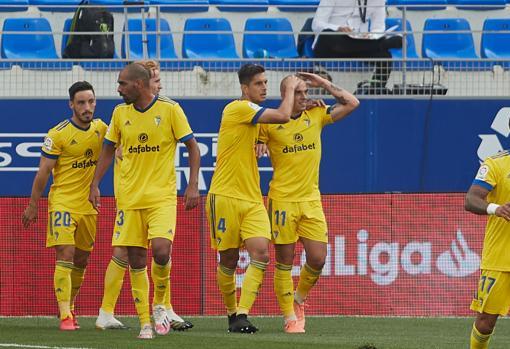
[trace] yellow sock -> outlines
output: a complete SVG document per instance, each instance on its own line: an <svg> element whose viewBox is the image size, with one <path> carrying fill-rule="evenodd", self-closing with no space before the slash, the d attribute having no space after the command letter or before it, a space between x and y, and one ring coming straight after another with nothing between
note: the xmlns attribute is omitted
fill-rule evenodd
<svg viewBox="0 0 510 349"><path fill-rule="evenodd" d="M171 277L170 279L171 269L172 265L170 260L169 265L169 276L167 286L167 292L165 293L164 300L164 304L166 309L172 309L171 298Z"/></svg>
<svg viewBox="0 0 510 349"><path fill-rule="evenodd" d="M158 264L152 259L151 276L154 288L153 305L163 305L165 301L165 296L167 293L167 289L169 281L170 263L168 263L165 265L160 265Z"/></svg>
<svg viewBox="0 0 510 349"><path fill-rule="evenodd" d="M75 266L74 266L71 272L71 286L70 303L70 307L71 311L74 311L75 305L75 300L77 295L84 280L85 268L79 268Z"/></svg>
<svg viewBox="0 0 510 349"><path fill-rule="evenodd" d="M147 268L143 268L141 269L130 269L130 277L132 290L132 294L135 305L139 318L141 326L142 327L145 325L150 324L149 295L149 281L147 273Z"/></svg>
<svg viewBox="0 0 510 349"><path fill-rule="evenodd" d="M490 334L481 334L476 327L474 323L473 326L470 338L470 349L484 349L488 348L488 346L492 333Z"/></svg>
<svg viewBox="0 0 510 349"><path fill-rule="evenodd" d="M295 317L294 309L293 305L294 297L293 293L294 287L291 273L292 271L292 265L287 265L279 263L276 263L275 269L274 280L274 288L280 308L285 318L291 318Z"/></svg>
<svg viewBox="0 0 510 349"><path fill-rule="evenodd" d="M217 272L217 280L218 286L223 297L223 300L227 310L228 316L237 312L237 301L236 288L235 273L235 269L230 269L218 263Z"/></svg>
<svg viewBox="0 0 510 349"><path fill-rule="evenodd" d="M56 297L58 304L60 315L60 319L62 320L68 317L72 317L70 308L71 290L71 275L73 268L73 263L71 262L57 260L56 262L54 274L54 288Z"/></svg>
<svg viewBox="0 0 510 349"><path fill-rule="evenodd" d="M252 260L246 271L243 282L242 287L239 303L237 314L248 314L257 296L264 277L266 266L267 268L268 263L260 262Z"/></svg>
<svg viewBox="0 0 510 349"><path fill-rule="evenodd" d="M316 283L320 276L322 270L315 270L313 269L305 263L301 270L298 285L296 291L295 298L298 303L302 303L307 297L311 289Z"/></svg>
<svg viewBox="0 0 510 349"><path fill-rule="evenodd" d="M112 258L109 263L105 275L104 282L104 286L103 297L101 307L102 310L113 315L116 303L121 291L123 283L126 270L128 266L128 263L122 260L112 256Z"/></svg>

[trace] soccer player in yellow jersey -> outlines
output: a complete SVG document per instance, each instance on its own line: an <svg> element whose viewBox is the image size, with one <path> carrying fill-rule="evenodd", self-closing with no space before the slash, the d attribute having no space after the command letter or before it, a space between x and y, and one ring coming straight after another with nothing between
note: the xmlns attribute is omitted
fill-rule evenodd
<svg viewBox="0 0 510 349"><path fill-rule="evenodd" d="M241 98L230 103L224 108L218 138L217 163L208 195L206 208L210 226L212 247L218 250L220 257L217 273L217 282L226 307L229 323L229 332L252 333L258 331L247 318L263 279L266 267L269 261L269 252L270 230L268 217L264 207L260 187L260 181L255 150L255 146L259 131L259 123L284 123L289 122L294 98L294 91L299 79L295 77L288 78L284 85L283 99L278 109L265 108L259 105L266 100L267 84L263 66L247 64L241 67L238 73L242 94ZM239 249L243 244L250 256L250 263L245 273L239 303L237 304L235 273L239 257Z"/></svg>
<svg viewBox="0 0 510 349"><path fill-rule="evenodd" d="M79 328L74 311L75 298L82 284L90 253L93 248L96 232L96 223L97 213L88 200L88 184L91 183L107 127L103 121L93 118L96 105L96 99L92 85L85 81L78 81L69 88L69 105L72 111L72 117L49 130L43 144L39 168L33 183L30 202L24 212L22 219L25 229L37 219L38 203L51 173L53 174L53 183L50 189L48 201L48 222L46 246L55 248L56 256L56 264L54 274L54 287L60 314L60 330L75 330Z"/></svg>
<svg viewBox="0 0 510 349"><path fill-rule="evenodd" d="M510 182L508 178L510 173L510 153L506 151L486 159L479 169L477 174L466 196L465 203L466 210L479 215L489 215L486 227L481 262L481 276L470 308L478 313L471 332L470 343L470 349L483 349L488 348L489 341L499 315L505 315L509 312L510 300L510 255L508 251L510 244Z"/></svg>
<svg viewBox="0 0 510 349"><path fill-rule="evenodd" d="M153 255L152 276L154 291L153 313L156 331L159 335L168 333L170 326L164 303L170 268L170 252L175 231L176 217L176 184L174 163L175 151L178 141L184 142L190 155L190 181L184 195L186 210L197 206L199 197L198 188L198 176L200 155L197 144L185 115L180 106L175 101L153 95L150 86L150 71L139 64L133 63L126 66L118 76L118 91L126 103L117 106L114 111L90 189L89 199L96 208L100 206L99 182L107 170L114 156L116 144L121 144L123 148L122 160L116 191L117 214L112 241L113 246L127 246L133 299L140 319L141 329L138 337L142 339L153 339L153 332L150 319L149 302L149 283L146 269L147 257L147 248L150 240Z"/></svg>
<svg viewBox="0 0 510 349"><path fill-rule="evenodd" d="M319 187L319 168L321 157L321 134L323 127L340 120L351 113L360 104L355 96L317 75L308 73L299 73L300 81L295 91L291 121L284 125L261 125L259 142L266 144L270 154L274 172L270 185L268 207L272 236L275 245L276 257L276 265L274 279L275 290L280 307L285 319L284 331L288 333L305 333L304 303L311 289L319 278L326 258L328 237L326 220L323 212ZM330 93L336 100L336 104L329 106L321 106L307 109L308 87L321 87ZM306 263L302 268L297 288L295 293L291 273L295 252L295 247L298 240L302 243L306 252ZM285 82L290 77L282 79L282 95L284 91Z"/></svg>
<svg viewBox="0 0 510 349"><path fill-rule="evenodd" d="M96 320L96 328L101 329L117 329L124 328L124 325L114 317L114 311L118 297L122 288L123 281L128 264L128 259L127 248L124 246L114 246L112 258L107 268L105 275L103 298L98 318ZM193 327L192 323L184 320L174 312L171 302L171 294L170 279L169 277L165 297L164 305L170 322L171 329L181 331L189 329ZM150 85L151 90L154 95L158 95L162 88L160 74L160 68L158 63L153 60L143 60L134 62L148 69L151 74ZM122 146L119 144L116 149L114 169L114 191L118 184L120 171L120 167L122 160Z"/></svg>

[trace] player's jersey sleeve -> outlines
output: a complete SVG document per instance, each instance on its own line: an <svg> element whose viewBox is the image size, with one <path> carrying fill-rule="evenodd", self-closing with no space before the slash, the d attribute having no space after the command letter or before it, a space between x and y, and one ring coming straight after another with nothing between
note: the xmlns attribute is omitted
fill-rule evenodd
<svg viewBox="0 0 510 349"><path fill-rule="evenodd" d="M488 158L480 167L472 184L475 184L483 187L490 191L492 191L496 187L500 173L500 169L496 162L492 159Z"/></svg>
<svg viewBox="0 0 510 349"><path fill-rule="evenodd" d="M108 127L106 131L105 139L105 143L116 144L120 142L119 116L120 114L118 113L119 109L115 108L113 112L112 118Z"/></svg>
<svg viewBox="0 0 510 349"><path fill-rule="evenodd" d="M241 124L256 124L261 115L266 109L254 103L246 101L240 101L237 103L233 103L226 107L229 109L227 113L224 110L224 118L222 122Z"/></svg>
<svg viewBox="0 0 510 349"><path fill-rule="evenodd" d="M321 113L321 123L322 127L333 123L333 119L332 118L331 113L333 106L326 105L324 108L320 108L325 112Z"/></svg>
<svg viewBox="0 0 510 349"><path fill-rule="evenodd" d="M172 129L173 134L174 138L180 141L180 142L184 142L192 138L193 138L193 132L190 126L186 116L183 110L179 104L174 105L172 110L173 114L171 119Z"/></svg>
<svg viewBox="0 0 510 349"><path fill-rule="evenodd" d="M258 142L261 143L267 144L269 137L269 124L261 124L259 129Z"/></svg>
<svg viewBox="0 0 510 349"><path fill-rule="evenodd" d="M56 159L63 153L63 149L59 135L59 131L54 128L49 130L47 135L44 140L42 147L42 156L52 159Z"/></svg>

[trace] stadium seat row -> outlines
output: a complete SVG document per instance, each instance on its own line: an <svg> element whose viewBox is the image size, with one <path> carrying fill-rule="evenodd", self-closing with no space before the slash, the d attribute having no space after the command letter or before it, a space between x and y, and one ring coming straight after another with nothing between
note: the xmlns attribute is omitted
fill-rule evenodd
<svg viewBox="0 0 510 349"><path fill-rule="evenodd" d="M266 12L270 6L275 6L281 11L291 11L296 12L305 11L314 12L320 0L142 0L145 5L160 5L163 12L203 12L208 11L210 5L215 6L221 11L249 12L258 11ZM492 10L505 8L506 4L510 2L510 0L387 0L387 5L406 6L410 10L436 10L445 9L447 5L451 5L455 6L459 9L472 10ZM0 7L0 11L26 11L29 5L36 6L42 11L67 12L74 12L77 5L80 4L81 0L0 0ZM121 6L132 2L138 4L142 2L138 0L90 0L90 5L112 6L116 7L110 7L110 11L123 11ZM16 7L1 7L6 5ZM57 7L66 5L68 7Z"/></svg>
<svg viewBox="0 0 510 349"><path fill-rule="evenodd" d="M50 24L46 18L9 18L4 21L1 48L1 57L5 59L59 59L55 46ZM239 59L231 26L226 18L190 18L185 21L182 45L182 58L195 60L206 59ZM286 59L299 57L291 23L286 18L251 18L245 22L242 50L242 58L271 58ZM437 60L452 60L480 59L476 53L470 26L467 20L460 18L426 19L422 43L422 57ZM485 19L481 44L481 57L488 59L510 59L510 19ZM144 57L142 39L142 19L129 19L124 30L129 35L122 35L121 58L140 59ZM175 51L170 25L165 19L161 19L159 26L160 33L159 40L159 58L165 60L178 58ZM157 20L149 17L146 21L147 41L147 54L150 59L158 58L157 45ZM417 53L411 25L407 20L407 58L420 58ZM398 26L397 31L403 31L401 18L387 18L386 27ZM313 58L311 46L313 38L309 38L305 43L304 57ZM402 59L402 50L392 50L392 56L397 59ZM71 19L66 19L63 31L69 32L71 24ZM61 51L63 52L69 35L63 35ZM66 68L67 63L71 67L71 62L62 62L58 68ZM87 62L86 67L94 68L93 62ZM21 63L22 67L29 68L29 65ZM126 37L130 38L127 46Z"/></svg>
<svg viewBox="0 0 510 349"><path fill-rule="evenodd" d="M320 0L143 0L144 5L160 5L163 12L201 12L208 11L210 5L215 6L221 11L248 12L260 11L266 12L270 6L275 6L281 11L291 11L296 12L305 11L314 12ZM26 11L29 5L36 6L42 11L69 12L74 12L81 0L0 0L0 6L9 5L14 5L17 7L5 7L0 9L4 11ZM123 11L121 6L132 2L138 4L142 2L141 0L89 0L90 5L111 6L116 6L108 8L112 11ZM57 6L72 5L67 7L59 7Z"/></svg>

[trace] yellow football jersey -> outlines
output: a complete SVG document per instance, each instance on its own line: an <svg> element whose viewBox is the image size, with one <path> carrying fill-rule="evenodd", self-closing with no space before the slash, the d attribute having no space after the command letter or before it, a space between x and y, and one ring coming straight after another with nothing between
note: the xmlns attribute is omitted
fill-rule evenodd
<svg viewBox="0 0 510 349"><path fill-rule="evenodd" d="M507 250L510 245L510 223L504 219L494 215L490 215L487 222L482 254L481 269L503 271L510 272L510 255ZM488 202L494 203L502 205L510 201L510 154L506 151L486 159L478 171L473 184L482 186L490 191L487 197Z"/></svg>
<svg viewBox="0 0 510 349"><path fill-rule="evenodd" d="M89 194L89 187L93 177L107 127L101 119L94 119L87 129L80 128L70 120L66 120L49 130L42 147L42 156L57 160L53 172L53 181L49 194L49 211L67 211L72 213L89 214L97 213L88 200Z"/></svg>
<svg viewBox="0 0 510 349"><path fill-rule="evenodd" d="M303 112L299 117L291 119L288 123L279 125L271 124L261 125L259 141L266 143L269 149L274 172L270 185L269 196L275 200L297 202L317 200L321 199L319 188L319 169L321 157L321 133L324 126L333 122L328 107L317 107Z"/></svg>
<svg viewBox="0 0 510 349"><path fill-rule="evenodd" d="M217 155L216 168L211 182L210 193L251 201L258 202L262 201L262 196L260 188L260 179L256 157L254 148L257 140L259 130L258 119L265 109L257 104L244 100L235 100L227 105L223 111L220 129L218 136Z"/></svg>
<svg viewBox="0 0 510 349"><path fill-rule="evenodd" d="M145 110L139 110L132 104L121 104L114 109L111 121L104 141L116 144L120 142L122 149L122 160L115 170L118 170L115 188L117 207L123 209L139 209L163 206L176 203L176 182L174 161L177 142L183 142L192 138L193 134L186 117L179 104L162 96L156 98Z"/></svg>

